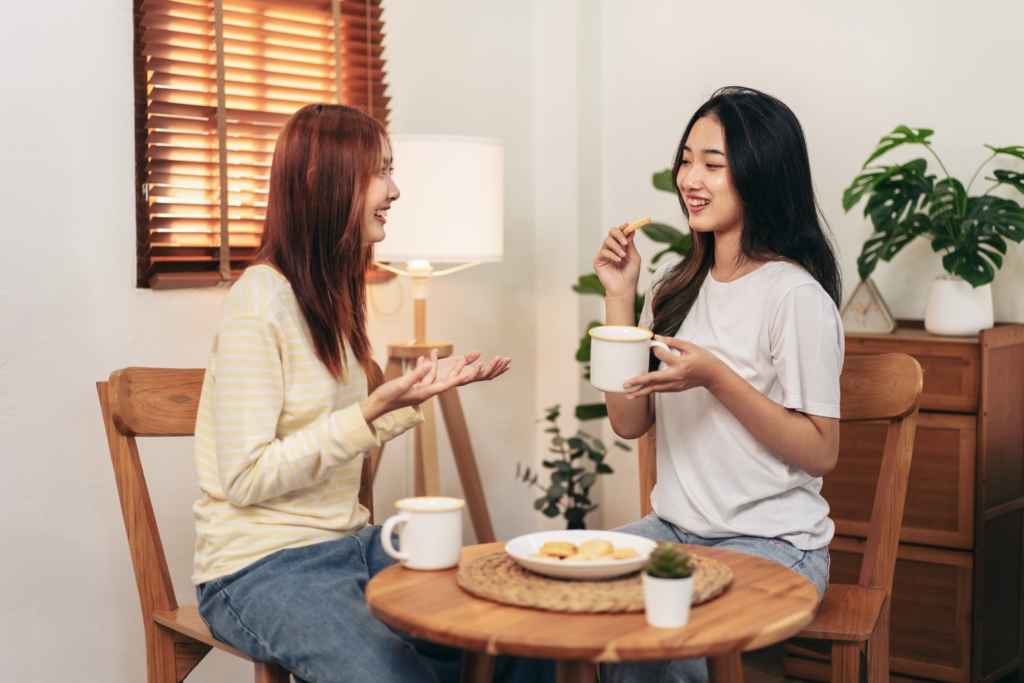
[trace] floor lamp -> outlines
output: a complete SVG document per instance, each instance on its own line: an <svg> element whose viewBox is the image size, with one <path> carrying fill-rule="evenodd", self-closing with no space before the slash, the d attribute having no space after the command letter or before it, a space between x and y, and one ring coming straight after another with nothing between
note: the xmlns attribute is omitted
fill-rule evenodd
<svg viewBox="0 0 1024 683"><path fill-rule="evenodd" d="M376 258L379 262L407 262L405 271L385 263L377 265L412 279L414 308L414 340L389 344L385 380L401 377L408 364L436 349L442 359L453 354L453 343L426 339L426 306L430 280L485 262L501 261L503 250L503 147L499 140L466 137L393 135L394 179L402 195L391 207L385 228L387 238L377 246ZM493 542L495 538L457 389L437 396L478 543ZM432 398L420 406L426 421L415 431L415 495L441 495L435 411ZM375 477L384 446L372 454L372 469ZM437 271L431 263L456 264L449 268Z"/></svg>

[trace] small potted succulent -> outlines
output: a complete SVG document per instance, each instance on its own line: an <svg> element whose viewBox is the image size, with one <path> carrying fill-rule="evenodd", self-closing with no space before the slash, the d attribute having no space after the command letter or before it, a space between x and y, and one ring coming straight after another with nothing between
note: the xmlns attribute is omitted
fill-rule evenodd
<svg viewBox="0 0 1024 683"><path fill-rule="evenodd" d="M689 554L675 543L665 543L657 548L650 556L642 574L642 579L647 623L651 626L661 628L677 628L687 624L689 617L693 586L692 568Z"/></svg>

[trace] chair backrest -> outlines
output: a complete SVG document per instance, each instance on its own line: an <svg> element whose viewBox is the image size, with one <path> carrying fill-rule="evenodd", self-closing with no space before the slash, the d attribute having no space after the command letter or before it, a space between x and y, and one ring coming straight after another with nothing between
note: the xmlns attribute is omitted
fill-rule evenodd
<svg viewBox="0 0 1024 683"><path fill-rule="evenodd" d="M840 379L841 401L841 422L888 421L888 429L874 501L864 556L858 583L864 587L891 591L919 406L923 387L923 373L917 361L904 353L846 357ZM651 513L650 495L657 478L655 450L656 444L656 427L652 426L638 443L641 498L641 515Z"/></svg>
<svg viewBox="0 0 1024 683"><path fill-rule="evenodd" d="M112 372L108 382L98 382L97 387L102 411L147 634L154 626L151 616L154 611L172 611L178 608L169 571L136 442L136 437L177 436L193 435L205 371L201 369L176 369L131 367ZM364 458L359 500L372 513L373 507L368 458ZM371 392L384 379L380 368L374 364L366 373Z"/></svg>

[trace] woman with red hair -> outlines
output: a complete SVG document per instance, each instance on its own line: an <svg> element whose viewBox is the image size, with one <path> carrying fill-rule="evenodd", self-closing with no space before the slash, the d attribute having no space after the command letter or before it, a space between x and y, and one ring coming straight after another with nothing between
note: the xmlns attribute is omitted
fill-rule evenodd
<svg viewBox="0 0 1024 683"><path fill-rule="evenodd" d="M356 681L433 681L458 679L462 652L410 638L389 629L368 612L363 591L369 578L393 562L382 552L379 526L368 525L369 511L357 502L362 460L372 449L422 422L418 403L454 387L499 376L509 368L510 358L494 358L488 365L476 364L478 351L439 361L435 352L407 374L367 394L367 369L372 361L366 329L365 272L372 259L374 243L383 240L387 210L400 194L392 179L390 143L382 124L358 111L341 105L309 105L296 112L281 131L273 160L263 242L257 258L232 287L224 303L205 376L194 441L202 497L194 506L197 534L193 581L197 588L200 612L213 634L257 660L281 664L301 683Z"/></svg>

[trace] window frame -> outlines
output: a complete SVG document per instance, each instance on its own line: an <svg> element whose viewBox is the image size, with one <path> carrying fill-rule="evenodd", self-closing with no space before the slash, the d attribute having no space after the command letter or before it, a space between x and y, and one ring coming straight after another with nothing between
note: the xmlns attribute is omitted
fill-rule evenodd
<svg viewBox="0 0 1024 683"><path fill-rule="evenodd" d="M227 83L228 63L239 46L257 45L263 68L248 66L234 70L256 79L246 82L257 90L270 88L264 78L282 75L273 67L288 60L271 56L274 36L285 36L292 42L303 37L267 28L275 16L281 24L280 12L328 13L328 24L310 23L323 33L308 40L325 61L318 63L321 70L330 69L334 78L323 75L308 80L333 81L333 88L319 90L303 85L315 97L306 102L293 99L305 94L292 92L284 110L294 102L294 110L313 102L338 102L359 108L387 124L390 100L386 91L381 0L133 0L134 60L136 252L136 284L137 288L172 289L227 285L236 280L258 249L258 233L251 224L262 221L257 195L266 189L233 193L253 195L251 204L231 204L250 213L247 246L239 246L238 218L220 219L228 202L218 190L225 181L230 190L232 180L224 170L232 155L231 145L224 145L227 123L236 115L263 111L258 102L271 102L267 95L251 97L231 95L240 83ZM216 116L205 118L206 151L217 157L219 170L187 176L193 180L206 182L205 188L194 191L209 197L193 204L203 216L176 219L153 208L163 205L170 211L192 203L169 197L161 201L151 174L152 151L160 147L156 133L173 138L175 129L150 129L150 117L162 115L151 93L161 87L167 88L161 95L173 98L182 93L217 99ZM206 61L181 61L200 69L216 68L217 82L207 87L167 85L167 75L151 67L146 45L167 48L177 35L208 44L191 52L207 52ZM193 247L174 242L174 220L207 224L207 230L193 230L188 234L205 243ZM147 40L147 31L169 17L188 27L180 34L166 28L153 28L152 39ZM273 100L277 111L268 117L278 126L291 114L281 110L281 100ZM234 135L232 141L258 140L264 147L273 135ZM370 283L394 277L391 273L373 268L367 274ZM255 17L248 27L225 17L243 17ZM170 155L185 148L169 143L164 151ZM205 79L172 76L170 80L201 82ZM170 229L153 228L153 221L159 217ZM248 164L253 168L270 169L262 161ZM253 178L254 186L266 185L266 178ZM333 51L324 47L333 33ZM183 19L181 13L207 15ZM228 98L234 98L236 107L228 108ZM211 36L209 23L211 11L214 19ZM221 238L228 231L227 245ZM159 244L152 237L162 235Z"/></svg>

